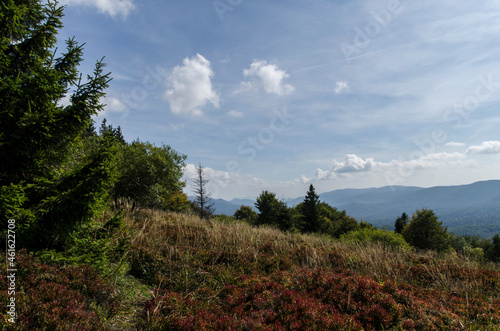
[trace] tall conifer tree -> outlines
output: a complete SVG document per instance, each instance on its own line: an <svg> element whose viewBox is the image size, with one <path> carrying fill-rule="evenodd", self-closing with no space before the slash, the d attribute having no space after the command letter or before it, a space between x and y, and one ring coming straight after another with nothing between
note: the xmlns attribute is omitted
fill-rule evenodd
<svg viewBox="0 0 500 331"><path fill-rule="evenodd" d="M77 69L82 60L83 46L72 39L66 40L66 51L59 55L56 48L57 32L62 26L63 8L55 2L46 3L39 0L3 0L0 6L0 124L0 221L2 228L6 228L3 223L9 218L16 219L22 246L44 247L63 242L65 236L77 225L89 220L104 202L108 190L114 179L113 162L115 155L113 137L105 135L91 153L76 162L70 157L75 145L80 144L83 136L93 123L92 117L104 108L100 101L110 80L109 74L104 73L104 62L97 61L93 74L84 79ZM70 96L68 105L63 105L62 100L66 95Z"/></svg>
<svg viewBox="0 0 500 331"><path fill-rule="evenodd" d="M302 231L307 232L318 232L320 229L320 225L319 208L318 210L319 202L319 196L316 194L314 186L311 184L303 202L300 207L301 219L301 227Z"/></svg>

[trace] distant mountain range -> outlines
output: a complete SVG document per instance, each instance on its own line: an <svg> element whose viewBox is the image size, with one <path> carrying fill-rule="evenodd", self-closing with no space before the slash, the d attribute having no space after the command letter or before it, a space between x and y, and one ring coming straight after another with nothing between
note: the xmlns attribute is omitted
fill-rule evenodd
<svg viewBox="0 0 500 331"><path fill-rule="evenodd" d="M320 194L320 200L340 210L346 210L347 214L357 219L366 221L378 227L386 226L392 230L395 220L405 211L410 217L418 209L424 208L432 209L450 232L465 235L478 235L482 237L491 237L496 233L500 233L500 180L489 180L466 185L452 186L440 186L428 188L409 186L389 186L378 188L356 189L341 189ZM255 209L254 201L249 199L234 199L230 201L219 199L214 199L214 206L217 214L233 215L235 211L243 205L249 206ZM286 200L288 206L294 206L303 201L304 197Z"/></svg>

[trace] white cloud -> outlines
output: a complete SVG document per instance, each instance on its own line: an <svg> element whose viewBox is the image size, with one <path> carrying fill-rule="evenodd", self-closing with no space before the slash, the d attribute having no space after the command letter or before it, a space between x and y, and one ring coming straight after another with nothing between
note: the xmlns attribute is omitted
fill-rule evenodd
<svg viewBox="0 0 500 331"><path fill-rule="evenodd" d="M104 109L106 113L122 113L126 111L127 107L121 100L115 97L106 97L104 100L104 104L106 104L105 108Z"/></svg>
<svg viewBox="0 0 500 331"><path fill-rule="evenodd" d="M289 94L294 91L295 88L292 85L284 83L284 80L290 76L285 71L280 69L274 64L269 64L265 61L255 61L251 64L250 69L245 69L244 72L245 77L254 76L259 78L264 89L268 94L284 95Z"/></svg>
<svg viewBox="0 0 500 331"><path fill-rule="evenodd" d="M349 90L349 86L347 82L343 81L340 81L336 82L336 85L334 89L335 94L338 94L344 91L348 91Z"/></svg>
<svg viewBox="0 0 500 331"><path fill-rule="evenodd" d="M446 143L445 146L450 147L462 147L466 145L464 143L454 142L448 142L450 143Z"/></svg>
<svg viewBox="0 0 500 331"><path fill-rule="evenodd" d="M240 111L239 111L232 110L227 113L229 117L236 118L240 118L244 116L244 113Z"/></svg>
<svg viewBox="0 0 500 331"><path fill-rule="evenodd" d="M335 159L331 171L338 173L367 171L373 168L371 167L377 163L371 158L365 160L358 156L354 154L346 154L344 162L337 162Z"/></svg>
<svg viewBox="0 0 500 331"><path fill-rule="evenodd" d="M211 80L214 75L210 62L201 55L199 54L191 58L184 58L182 66L177 66L173 69L172 73L168 78L168 83L171 88L166 91L165 96L169 102L171 111L176 114L185 114L202 115L201 108L208 103L210 103L217 108L219 107L219 95L214 91Z"/></svg>
<svg viewBox="0 0 500 331"><path fill-rule="evenodd" d="M467 154L495 154L500 153L500 141L485 141L480 145L474 146L470 146L466 151Z"/></svg>
<svg viewBox="0 0 500 331"><path fill-rule="evenodd" d="M333 165L327 170L317 169L314 174L313 177L309 178L305 176L302 176L298 179L294 181L298 182L303 183L308 183L317 180L330 180L336 178L338 174L358 172L366 172L382 165L383 164L379 162L375 162L373 158L364 159L354 154L347 154L345 157L343 162L333 161Z"/></svg>
<svg viewBox="0 0 500 331"><path fill-rule="evenodd" d="M60 4L67 5L77 5L92 6L98 9L99 12L107 14L112 17L120 16L125 19L135 7L133 0L62 0Z"/></svg>
<svg viewBox="0 0 500 331"><path fill-rule="evenodd" d="M122 119L126 118L129 114L129 110L127 106L119 99L115 97L111 96L106 96L100 101L105 105L103 111L99 112L94 118L95 122L99 122L103 119L110 116L112 114L118 114Z"/></svg>

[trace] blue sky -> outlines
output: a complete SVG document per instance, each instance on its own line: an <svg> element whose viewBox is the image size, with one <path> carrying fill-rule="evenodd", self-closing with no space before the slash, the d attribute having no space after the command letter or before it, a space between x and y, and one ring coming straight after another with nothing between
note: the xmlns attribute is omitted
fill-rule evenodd
<svg viewBox="0 0 500 331"><path fill-rule="evenodd" d="M304 195L311 182L319 193L336 189L403 185L428 186L465 184L480 180L499 179L500 151L500 2L494 1L364 0L360 1L308 0L269 1L253 0L180 1L150 0L65 0L64 26L59 35L61 41L73 36L85 44L83 71L90 72L96 60L104 56L113 78L105 101L107 110L95 120L107 119L110 124L122 127L126 139L165 143L188 156L185 170L186 192L191 195L190 184L197 164L202 163L214 197L227 199L257 196L263 189L271 190L284 199Z"/></svg>

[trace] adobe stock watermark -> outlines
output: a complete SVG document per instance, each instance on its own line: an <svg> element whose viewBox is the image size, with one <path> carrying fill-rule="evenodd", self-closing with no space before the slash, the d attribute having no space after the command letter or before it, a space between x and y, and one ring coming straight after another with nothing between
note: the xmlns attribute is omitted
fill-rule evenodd
<svg viewBox="0 0 500 331"><path fill-rule="evenodd" d="M403 7L401 4L400 0L389 0L387 3L386 8L376 11L370 11L371 19L361 28L357 26L353 28L355 34L352 43L345 42L341 42L339 46L346 60L348 61L361 55L362 51L371 44L374 39L380 36L384 29L388 27L395 17L403 11Z"/></svg>
<svg viewBox="0 0 500 331"><path fill-rule="evenodd" d="M13 219L9 219L7 223L8 223L7 237L7 271L7 276L6 274L8 289L7 287L8 301L6 305L7 307L8 322L13 324L16 323L17 314L16 309L16 275L17 271L16 266L16 221Z"/></svg>
<svg viewBox="0 0 500 331"><path fill-rule="evenodd" d="M471 113L475 112L481 104L489 100L496 89L500 87L500 81L494 81L495 75L491 73L486 77L480 77L473 94L466 97L460 102L456 104L450 109L446 110L443 115L443 120L446 122L455 122L454 128L455 127L462 124L464 120L468 119Z"/></svg>
<svg viewBox="0 0 500 331"><path fill-rule="evenodd" d="M243 3L243 0L216 0L212 2L214 9L222 23L224 20L224 15L228 12L232 12L235 8Z"/></svg>
<svg viewBox="0 0 500 331"><path fill-rule="evenodd" d="M145 69L147 74L143 77L142 84L136 86L131 90L129 94L122 94L119 99L127 106L131 109L137 109L140 103L144 102L148 97L149 93L156 89L166 82L168 78L168 72L163 70L158 64L154 70L148 65Z"/></svg>
<svg viewBox="0 0 500 331"><path fill-rule="evenodd" d="M281 111L274 109L272 113L272 117L269 121L268 125L262 128L254 135L248 137L239 143L236 150L239 156L245 157L245 162L251 162L257 158L259 152L264 151L268 146L272 144L278 134L282 133L292 122L297 116L288 112L285 106ZM222 188L230 184L231 179L228 175L217 182L209 181L209 189L213 195L219 195ZM226 172L230 175L239 175L242 171L242 164L234 159L227 162L226 167Z"/></svg>
<svg viewBox="0 0 500 331"><path fill-rule="evenodd" d="M474 92L462 99L462 101L445 110L442 116L444 123L453 123L452 129L456 130L465 120L469 119L471 114L477 110L481 104L487 102L500 87L500 80L495 81L495 77L500 76L491 73L487 76L483 76L479 77ZM436 152L438 147L448 142L449 134L443 129L435 129L426 140L415 140L416 149L409 153L408 158L399 158L398 166L396 170L390 171L386 171L384 175L386 180L389 185L396 185L403 184L406 179L412 176L415 172L417 167L416 160L421 159Z"/></svg>

